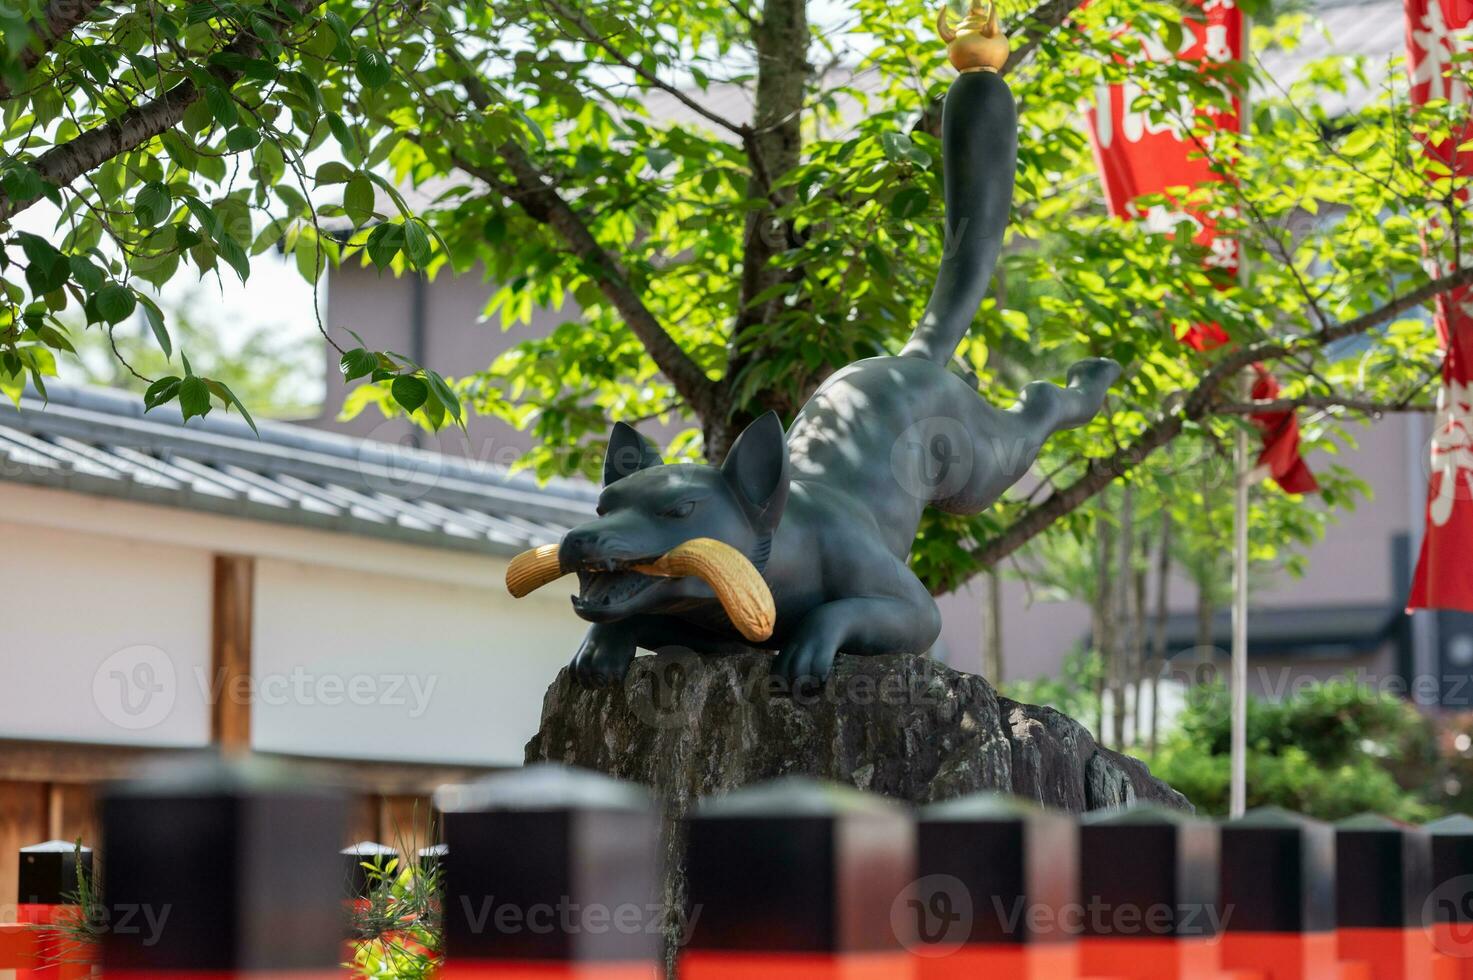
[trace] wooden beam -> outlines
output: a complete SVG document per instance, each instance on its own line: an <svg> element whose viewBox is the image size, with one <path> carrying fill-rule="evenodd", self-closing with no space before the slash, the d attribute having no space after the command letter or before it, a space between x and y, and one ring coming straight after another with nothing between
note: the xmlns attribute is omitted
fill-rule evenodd
<svg viewBox="0 0 1473 980"><path fill-rule="evenodd" d="M0 739L0 780L44 784L89 784L131 776L144 761L173 757L186 758L198 749L165 749L101 744ZM301 769L305 778L353 793L382 796L426 796L445 783L469 781L504 767L385 761L343 760L264 753L257 757L291 763ZM370 837L377 830L378 818L376 807L368 818Z"/></svg>
<svg viewBox="0 0 1473 980"><path fill-rule="evenodd" d="M211 680L217 693L211 708L211 741L228 752L249 752L252 681L252 632L254 577L254 559L247 557L216 554L214 559L211 667Z"/></svg>
<svg viewBox="0 0 1473 980"><path fill-rule="evenodd" d="M75 841L79 838L88 846L96 847L98 843L95 822L93 786L83 784L51 783L48 787L47 837L54 840Z"/></svg>
<svg viewBox="0 0 1473 980"><path fill-rule="evenodd" d="M19 848L45 841L47 834L47 792L43 783L29 783L0 780L0 910L12 908L17 896L19 861ZM14 920L12 914L0 917L6 920Z"/></svg>

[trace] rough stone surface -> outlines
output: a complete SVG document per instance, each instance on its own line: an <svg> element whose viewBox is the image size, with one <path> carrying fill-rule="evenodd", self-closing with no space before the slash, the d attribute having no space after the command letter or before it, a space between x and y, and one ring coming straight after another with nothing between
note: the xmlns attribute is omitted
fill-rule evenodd
<svg viewBox="0 0 1473 980"><path fill-rule="evenodd" d="M1049 806L1076 812L1146 802L1190 810L1186 798L1152 776L1142 762L1098 746L1083 725L1052 709L1017 703L998 695L984 678L957 671L922 656L841 657L823 690L797 694L775 689L768 675L771 655L754 652L724 657L671 654L636 659L623 686L591 690L578 687L565 669L545 695L540 731L527 745L526 760L573 764L646 784L678 815L698 798L778 776L802 774L848 784L916 804L937 802L985 789L1008 791Z"/></svg>
<svg viewBox="0 0 1473 980"><path fill-rule="evenodd" d="M1152 776L1142 762L1099 747L1084 726L1053 709L1017 703L998 695L984 678L956 671L924 656L840 657L822 690L796 693L775 688L769 676L771 654L756 652L720 657L672 653L636 659L622 687L582 689L565 668L545 694L540 730L526 746L526 762L554 761L588 768L649 786L665 806L666 975L672 978L683 929L684 888L680 816L699 798L779 776L801 774L847 784L916 804L937 802L983 790L1008 791L1052 807L1076 812L1146 802L1187 810L1193 809L1183 796Z"/></svg>

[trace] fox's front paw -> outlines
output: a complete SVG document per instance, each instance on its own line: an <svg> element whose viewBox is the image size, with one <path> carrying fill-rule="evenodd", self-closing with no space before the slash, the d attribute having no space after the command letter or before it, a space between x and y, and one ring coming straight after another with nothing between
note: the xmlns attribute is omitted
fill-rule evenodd
<svg viewBox="0 0 1473 980"><path fill-rule="evenodd" d="M824 636L805 636L800 633L776 656L770 673L788 685L791 691L810 684L822 685L827 679L831 671L837 651L836 645Z"/></svg>
<svg viewBox="0 0 1473 980"><path fill-rule="evenodd" d="M622 682L635 655L635 644L625 631L598 626L594 626L588 631L580 648L571 661L570 668L576 680L584 686L595 687Z"/></svg>

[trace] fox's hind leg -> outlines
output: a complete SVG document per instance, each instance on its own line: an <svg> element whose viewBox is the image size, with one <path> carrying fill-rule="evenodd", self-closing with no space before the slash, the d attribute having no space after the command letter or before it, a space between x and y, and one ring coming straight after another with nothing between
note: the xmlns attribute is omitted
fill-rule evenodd
<svg viewBox="0 0 1473 980"><path fill-rule="evenodd" d="M1039 443L1055 432L1084 425L1098 413L1108 390L1121 373L1121 366L1111 359L1093 358L1077 362L1068 369L1066 387L1061 388L1048 382L1040 381L1027 385L1021 393L1017 404L1011 411L1031 422Z"/></svg>

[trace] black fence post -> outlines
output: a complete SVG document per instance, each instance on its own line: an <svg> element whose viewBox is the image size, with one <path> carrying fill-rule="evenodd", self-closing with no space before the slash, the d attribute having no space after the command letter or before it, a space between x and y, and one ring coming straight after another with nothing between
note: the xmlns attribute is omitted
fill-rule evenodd
<svg viewBox="0 0 1473 980"><path fill-rule="evenodd" d="M74 904L79 892L79 864L81 878L91 881L93 849L73 842L54 840L20 848L17 899L20 910L20 921L35 923L49 923L56 908Z"/></svg>
<svg viewBox="0 0 1473 980"><path fill-rule="evenodd" d="M1429 930L1424 927L1424 911L1431 892L1431 837L1425 830L1401 824L1379 816L1361 815L1336 823L1337 907L1339 959L1346 962L1368 964L1376 980L1409 980L1430 975L1433 952Z"/></svg>
<svg viewBox="0 0 1473 980"><path fill-rule="evenodd" d="M220 980L276 977L291 971L294 980L341 980L343 913L339 848L347 826L347 807L342 797L310 785L298 771L263 761L226 761L212 755L185 761L173 760L137 779L107 787L100 797L104 872L101 897L102 959L107 980Z"/></svg>
<svg viewBox="0 0 1473 980"><path fill-rule="evenodd" d="M1146 807L1085 814L1080 825L1081 899L1083 906L1082 974L1167 979L1213 975L1219 968L1218 936L1221 912L1218 902L1219 836L1216 825L1177 811Z"/></svg>
<svg viewBox="0 0 1473 980"><path fill-rule="evenodd" d="M44 965L15 970L15 980L63 980L63 974L80 974L82 964L92 958L90 947L69 934L68 919L76 924L87 911L79 906L85 888L90 887L92 872L92 849L73 842L54 840L19 848L17 903L17 922L33 926L54 927L38 931L35 941L36 954Z"/></svg>
<svg viewBox="0 0 1473 980"><path fill-rule="evenodd" d="M658 969L666 913L658 901L660 874L657 815L645 790L589 771L548 764L509 771L470 784L442 787L434 799L443 816L445 842L452 857L445 865L443 911L446 959L440 976L445 980L514 976L520 968L541 977L652 978Z"/></svg>
<svg viewBox="0 0 1473 980"><path fill-rule="evenodd" d="M818 980L859 975L901 979L913 975L909 950L915 946L915 828L910 812L879 796L793 776L704 801L686 823L687 940L680 961L681 980L772 980L789 977Z"/></svg>
<svg viewBox="0 0 1473 980"><path fill-rule="evenodd" d="M1073 819L1065 814L1042 810L1016 797L985 793L937 804L922 810L917 825L917 879L915 899L916 969L918 980L958 980L989 976L1036 980L1075 977L1078 971L1079 895L1078 833Z"/></svg>
<svg viewBox="0 0 1473 980"><path fill-rule="evenodd" d="M343 897L355 903L362 903L368 900L374 891L392 874L396 874L401 869L394 863L398 858L398 852L391 846L371 841L361 841L341 850L342 865Z"/></svg>
<svg viewBox="0 0 1473 980"><path fill-rule="evenodd" d="M1427 913L1431 921L1433 943L1438 952L1459 960L1458 980L1473 980L1473 819L1465 815L1454 815L1426 824L1424 828L1431 836L1432 862L1431 894L1428 903Z"/></svg>
<svg viewBox="0 0 1473 980"><path fill-rule="evenodd" d="M1319 980L1338 976L1336 938L1335 833L1331 825L1275 808L1263 808L1221 824L1221 902L1224 929L1222 964L1227 969L1259 970L1265 980Z"/></svg>

